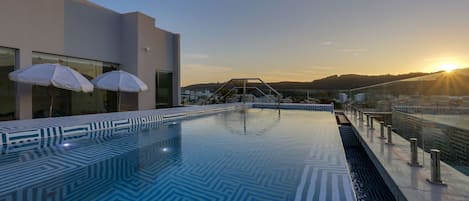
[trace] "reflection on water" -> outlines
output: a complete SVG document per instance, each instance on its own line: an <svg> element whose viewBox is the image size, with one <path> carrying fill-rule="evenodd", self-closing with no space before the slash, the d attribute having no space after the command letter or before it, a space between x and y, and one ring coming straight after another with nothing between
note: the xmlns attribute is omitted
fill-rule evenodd
<svg viewBox="0 0 469 201"><path fill-rule="evenodd" d="M244 109L238 111L226 113L221 113L219 118L217 118L217 122L222 125L233 134L242 135L262 135L275 128L279 124L281 117L281 110L276 110L275 114L272 109L262 109L256 110ZM258 117L262 114L262 118Z"/></svg>
<svg viewBox="0 0 469 201"><path fill-rule="evenodd" d="M51 144L45 147L39 147L27 150L12 152L0 157L0 167L4 173L9 172L19 179L4 177L0 186L0 200L89 200L98 196L106 194L110 186L120 183L125 184L125 180L143 173L153 173L152 177L156 177L167 169L180 164L181 156L181 124L164 125L158 124L148 124L143 127L137 128L129 128L123 130L115 129L82 134L77 137L64 140L62 144ZM17 188L12 188L10 179L15 183ZM133 129L133 132L128 132L128 129Z"/></svg>
<svg viewBox="0 0 469 201"><path fill-rule="evenodd" d="M247 111L232 111L203 116L193 117L164 125L157 124L153 127L129 128L70 136L57 142L64 142L25 150L8 147L6 153L0 156L0 200L173 200L307 200L319 200L319 193L311 194L309 189L319 189L313 192L324 192L324 200L353 200L352 191L343 150L334 116L329 112L302 111L274 110L251 109Z"/></svg>

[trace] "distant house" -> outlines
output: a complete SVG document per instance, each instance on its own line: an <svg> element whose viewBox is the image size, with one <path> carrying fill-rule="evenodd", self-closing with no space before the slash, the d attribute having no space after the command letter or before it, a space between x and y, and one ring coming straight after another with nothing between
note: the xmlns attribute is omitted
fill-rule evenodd
<svg viewBox="0 0 469 201"><path fill-rule="evenodd" d="M359 93L354 95L354 100L355 102L359 102L360 103L365 101L365 97L366 97L365 93Z"/></svg>
<svg viewBox="0 0 469 201"><path fill-rule="evenodd" d="M348 95L345 93L339 93L339 102L341 103L345 103L348 99Z"/></svg>

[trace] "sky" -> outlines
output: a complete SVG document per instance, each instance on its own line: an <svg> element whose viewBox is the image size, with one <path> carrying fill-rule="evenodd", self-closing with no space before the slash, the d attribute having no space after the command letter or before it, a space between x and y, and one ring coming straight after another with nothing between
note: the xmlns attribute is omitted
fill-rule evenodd
<svg viewBox="0 0 469 201"><path fill-rule="evenodd" d="M168 31L181 34L181 72L182 86L196 83L223 82L235 77L259 77L266 81L310 81L334 74L395 74L413 72L431 72L441 70L446 66L469 67L469 0L395 0L391 1L379 0L191 0L90 0L93 2L121 13L139 11L155 18L157 26Z"/></svg>

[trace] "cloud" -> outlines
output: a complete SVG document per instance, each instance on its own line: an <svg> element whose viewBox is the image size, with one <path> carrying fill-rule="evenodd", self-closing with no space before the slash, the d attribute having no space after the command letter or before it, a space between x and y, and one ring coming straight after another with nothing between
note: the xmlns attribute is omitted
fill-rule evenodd
<svg viewBox="0 0 469 201"><path fill-rule="evenodd" d="M190 59L205 59L209 58L209 55L205 54L195 53L186 53L188 54L183 54L183 57Z"/></svg>
<svg viewBox="0 0 469 201"><path fill-rule="evenodd" d="M307 68L306 69L305 71L327 71L335 69L335 67L331 66L315 66Z"/></svg>
<svg viewBox="0 0 469 201"><path fill-rule="evenodd" d="M333 44L332 41L323 41L321 44L321 46L331 46Z"/></svg>
<svg viewBox="0 0 469 201"><path fill-rule="evenodd" d="M353 48L349 49L345 48L347 49L341 49L338 51L349 53L358 53L367 52L368 50L369 49L361 48Z"/></svg>
<svg viewBox="0 0 469 201"><path fill-rule="evenodd" d="M222 72L231 71L234 70L230 67L222 66L211 65L203 64L183 64L182 67L182 71L200 73L213 73Z"/></svg>
<svg viewBox="0 0 469 201"><path fill-rule="evenodd" d="M344 49L339 49L340 52L348 53L354 56L357 56L362 54L363 53L368 51L368 49L364 48L346 48Z"/></svg>
<svg viewBox="0 0 469 201"><path fill-rule="evenodd" d="M232 67L215 65L195 63L184 64L184 62L181 66L182 86L185 86L189 84L200 83L206 83L213 82L217 81L222 82L229 80L229 78L233 77L233 73L234 69Z"/></svg>

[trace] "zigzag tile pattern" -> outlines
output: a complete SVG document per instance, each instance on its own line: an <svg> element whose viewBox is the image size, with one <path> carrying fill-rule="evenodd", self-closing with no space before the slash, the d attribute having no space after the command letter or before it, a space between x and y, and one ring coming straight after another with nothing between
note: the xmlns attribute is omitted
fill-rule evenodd
<svg viewBox="0 0 469 201"><path fill-rule="evenodd" d="M0 158L0 179L0 200L171 200L354 200L344 155L334 117L330 113L305 111L282 111L282 116L275 128L262 135L232 135L227 126L239 125L245 119L233 119L223 124L216 120L229 113L197 117L172 123L137 124L129 126L63 136L63 142L71 144L70 147L49 145L30 150L8 153ZM251 109L247 111L255 119L278 114L276 110L265 110ZM262 126L252 122L255 130Z"/></svg>
<svg viewBox="0 0 469 201"><path fill-rule="evenodd" d="M323 127L316 133L316 137L323 139L331 138L335 140L322 143L316 144L311 148L310 152L304 161L305 166L304 167L300 184L298 185L296 194L295 201L306 200L356 200L352 188L351 180L347 166L343 147L336 142L340 142L340 136L336 127ZM327 135L336 134L332 136Z"/></svg>
<svg viewBox="0 0 469 201"><path fill-rule="evenodd" d="M68 126L56 126L18 131L13 131L1 133L1 145L12 144L17 144L17 147L23 150L37 145L40 140L41 143L47 140L60 140L62 136L93 131L123 127L127 127L135 125L164 121L176 120L182 118L206 114L210 114L237 109L240 106L227 106L229 107L209 108L195 108L192 110L188 110L180 112L164 113L159 113L146 116L139 116L125 119L97 121L83 124ZM304 105L290 104L282 104L279 108L286 109L296 109L320 111L333 111L333 105L321 104L308 104ZM277 108L277 105L269 104L253 104L252 106L256 108ZM16 127L12 127L11 130L21 130L21 128ZM9 129L6 127L2 127L5 131ZM104 116L109 116L109 114L105 114ZM133 112L137 114L140 112ZM56 121L60 122L62 121L58 120Z"/></svg>
<svg viewBox="0 0 469 201"><path fill-rule="evenodd" d="M240 108L235 106L226 106L218 108L206 107L187 109L182 112L170 113L166 114L161 112L155 111L158 114L154 114L147 116L139 116L126 119L102 121L98 121L94 122L77 125L67 126L57 126L13 132L5 133L0 133L1 137L0 145L3 145L1 152L2 154L6 154L7 152L27 150L37 147L43 147L52 144L62 144L64 137L67 138L79 136L83 135L87 132L99 131L100 130L112 129L132 127L151 123L168 121L181 119L186 117L195 116L233 110ZM119 129L124 132L129 129ZM10 144L9 148L5 147Z"/></svg>
<svg viewBox="0 0 469 201"><path fill-rule="evenodd" d="M146 159L159 160L158 154L155 149L161 153L161 146L171 146L176 154L180 143L180 128L173 126L171 132L166 132L159 135L152 135L148 136L144 139L134 138L142 132L125 133L127 134L99 144L94 144L70 150L67 150L63 147L58 147L52 148L46 156L39 156L30 152L30 158L24 162L6 163L3 157L0 163L3 170L0 175L4 184L15 184L0 187L0 195L6 193L0 200L62 200L75 193L84 197L83 191L68 191L73 188L89 188L92 186L82 186L79 182L88 182L90 185L101 179L107 180L108 185L119 179L126 178L130 173L134 173L138 168L142 161L134 155L146 152L148 146L153 149L152 155L155 157L148 157ZM20 186L30 186L18 191L14 190ZM165 127L161 127L157 129L153 128L156 133L158 129L165 129ZM29 199L24 199L25 194ZM81 176L75 178L76 174ZM32 160L35 156L36 160Z"/></svg>
<svg viewBox="0 0 469 201"><path fill-rule="evenodd" d="M226 104L210 105L200 106L182 107L163 109L139 111L133 111L113 113L107 113L84 115L69 116L65 117L47 118L27 120L4 121L0 123L0 132L7 133L11 133L28 130L38 129L46 127L54 127L61 126L65 127L72 126L89 124L91 122L111 121L128 119L142 117L162 118L160 117L165 114L186 113L186 114L193 113L210 113L216 111L228 111L240 108L249 108L251 104L241 104L235 103L233 104Z"/></svg>
<svg viewBox="0 0 469 201"><path fill-rule="evenodd" d="M3 145L1 149L5 150L0 158L0 165L5 164L9 161L12 162L22 162L48 156L56 155L59 153L64 153L65 148L58 145L68 144L83 145L103 143L110 140L130 135L141 130L155 129L168 126L161 122L157 122L153 123L143 124L130 127L95 131L84 133L77 133L65 136L58 140L51 140L54 138L49 138L40 144L19 147L14 145ZM82 143L87 142L89 143Z"/></svg>

